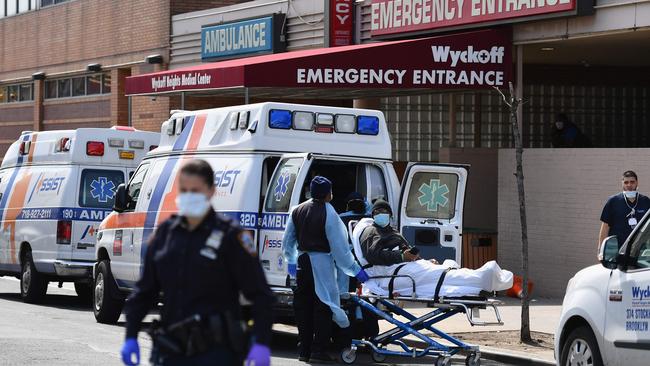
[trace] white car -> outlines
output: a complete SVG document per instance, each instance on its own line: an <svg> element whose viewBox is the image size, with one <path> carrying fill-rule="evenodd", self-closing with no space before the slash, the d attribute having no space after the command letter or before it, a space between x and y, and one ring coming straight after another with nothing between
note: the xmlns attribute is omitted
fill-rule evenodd
<svg viewBox="0 0 650 366"><path fill-rule="evenodd" d="M558 365L566 366L633 365L650 365L650 216L646 215L619 251L616 237L612 236L603 241L599 250L599 258L603 258L600 264L591 266L580 271L569 281L564 299L560 322L555 339L555 357Z"/></svg>

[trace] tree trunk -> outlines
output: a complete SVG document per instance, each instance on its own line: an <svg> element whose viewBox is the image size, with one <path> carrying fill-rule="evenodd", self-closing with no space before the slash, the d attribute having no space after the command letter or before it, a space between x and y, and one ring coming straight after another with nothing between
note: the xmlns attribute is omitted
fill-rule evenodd
<svg viewBox="0 0 650 366"><path fill-rule="evenodd" d="M531 342L529 311L528 282L528 246L527 227L523 167L523 150L521 133L519 129L517 114L518 109L522 101L515 97L514 89L511 82L509 86L510 98L510 117L514 139L516 155L516 175L518 194L521 228L521 232L522 248L521 246L523 279L522 284L522 297L521 301L522 305L520 339L521 342Z"/></svg>

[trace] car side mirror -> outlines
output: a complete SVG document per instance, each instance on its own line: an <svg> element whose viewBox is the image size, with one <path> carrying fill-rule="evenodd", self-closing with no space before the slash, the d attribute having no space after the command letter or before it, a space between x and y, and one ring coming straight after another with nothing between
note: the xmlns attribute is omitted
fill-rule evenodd
<svg viewBox="0 0 650 366"><path fill-rule="evenodd" d="M598 257L601 264L607 268L616 268L619 249L618 241L616 236L610 236L604 239L599 248Z"/></svg>
<svg viewBox="0 0 650 366"><path fill-rule="evenodd" d="M126 189L126 185L123 183L118 186L115 195L114 205L113 206L113 210L121 213L127 209L130 198Z"/></svg>

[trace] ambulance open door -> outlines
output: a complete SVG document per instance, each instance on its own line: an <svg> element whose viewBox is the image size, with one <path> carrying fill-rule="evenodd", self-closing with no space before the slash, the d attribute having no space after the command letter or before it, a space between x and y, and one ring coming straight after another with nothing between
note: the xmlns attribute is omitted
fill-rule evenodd
<svg viewBox="0 0 650 366"><path fill-rule="evenodd" d="M447 259L452 259L461 264L462 252L463 209L468 171L468 166L419 163L415 163L408 166L402 183L399 204L398 225L402 234L411 245L415 245L420 251L420 256L425 259L435 258L441 263Z"/></svg>
<svg viewBox="0 0 650 366"><path fill-rule="evenodd" d="M299 204L303 186L312 161L312 154L286 154L282 156L273 174L268 186L259 221L258 249L259 257L265 272L268 284L275 287L283 287L288 285L287 264L282 255L282 240L290 210Z"/></svg>

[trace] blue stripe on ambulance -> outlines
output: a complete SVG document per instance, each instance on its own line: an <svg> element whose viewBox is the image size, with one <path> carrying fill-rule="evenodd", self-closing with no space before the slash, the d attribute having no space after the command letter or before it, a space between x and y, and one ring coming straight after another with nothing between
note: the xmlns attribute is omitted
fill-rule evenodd
<svg viewBox="0 0 650 366"><path fill-rule="evenodd" d="M105 209L81 208L68 207L43 207L39 208L23 208L15 220L61 220L84 221L89 221L100 222L112 211Z"/></svg>
<svg viewBox="0 0 650 366"><path fill-rule="evenodd" d="M143 231L140 261L143 262L145 257L147 245L146 245L148 238L151 234L156 223L157 216L164 193L168 183L168 177L170 177L173 170L179 159L179 157L170 157L166 162L154 189L147 211ZM190 136L195 117L193 116L186 119L186 123L181 134L175 142L172 151L182 151L184 148Z"/></svg>
<svg viewBox="0 0 650 366"><path fill-rule="evenodd" d="M17 162L12 174L7 184L7 188L5 193L0 200L0 220L3 220L5 208L10 197L13 186L16 178L22 166L24 158L24 155L19 153L17 158ZM23 142L29 141L31 135L27 134L22 139Z"/></svg>

